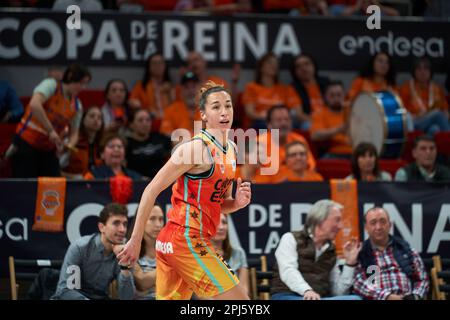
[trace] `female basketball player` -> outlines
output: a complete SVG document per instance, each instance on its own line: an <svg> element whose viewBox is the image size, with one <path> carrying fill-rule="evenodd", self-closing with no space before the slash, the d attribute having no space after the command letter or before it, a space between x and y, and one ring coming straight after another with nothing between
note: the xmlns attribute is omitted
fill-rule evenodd
<svg viewBox="0 0 450 320"><path fill-rule="evenodd" d="M250 183L244 182L238 177L235 200L231 194L236 166L236 146L226 137L231 126L233 117L233 108L230 94L223 87L209 81L199 91L198 98L202 121L207 126L190 141L179 146L168 161L143 192L137 215L135 227L131 237L118 257L120 265L131 265L137 260L146 221L158 195L176 180L172 190L172 208L168 214L169 220L158 236L156 246L157 255L156 299L190 299L193 292L200 298L229 299L248 299L247 294L237 278L220 256L216 254L210 240L215 233L220 220L220 214L234 212L250 204L251 194Z"/></svg>

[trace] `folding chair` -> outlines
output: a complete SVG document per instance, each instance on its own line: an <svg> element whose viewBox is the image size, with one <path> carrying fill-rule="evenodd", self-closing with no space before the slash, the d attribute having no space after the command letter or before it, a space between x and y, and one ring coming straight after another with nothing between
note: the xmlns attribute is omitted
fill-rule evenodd
<svg viewBox="0 0 450 320"><path fill-rule="evenodd" d="M432 300L446 300L446 296L450 291L450 284L448 284L450 277L450 269L444 270L443 271L442 266L449 268L450 266L450 259L441 259L439 255L435 255L437 256L433 256L433 267L431 270L432 294Z"/></svg>
<svg viewBox="0 0 450 320"><path fill-rule="evenodd" d="M259 258L259 263L253 264L254 265L249 264L250 270L250 282L251 300L270 300L270 280L272 279L273 273L270 271L268 271L267 264L267 259L264 255Z"/></svg>
<svg viewBox="0 0 450 320"><path fill-rule="evenodd" d="M11 300L18 300L19 294L19 285L18 281L26 281L30 282L34 280L42 268L51 268L60 269L62 265L63 260L33 259L15 259L12 255L9 258L9 272L10 276L11 296ZM16 268L24 269L20 272L16 272Z"/></svg>

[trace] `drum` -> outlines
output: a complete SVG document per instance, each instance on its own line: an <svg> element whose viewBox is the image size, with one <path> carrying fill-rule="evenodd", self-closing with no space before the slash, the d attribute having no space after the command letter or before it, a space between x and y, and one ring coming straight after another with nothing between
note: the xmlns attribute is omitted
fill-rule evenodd
<svg viewBox="0 0 450 320"><path fill-rule="evenodd" d="M407 139L406 111L397 95L389 91L382 91L373 93L361 93L354 101L350 115L350 135L354 149L360 142L371 142L376 148L380 158L397 158L401 155L404 144Z"/></svg>

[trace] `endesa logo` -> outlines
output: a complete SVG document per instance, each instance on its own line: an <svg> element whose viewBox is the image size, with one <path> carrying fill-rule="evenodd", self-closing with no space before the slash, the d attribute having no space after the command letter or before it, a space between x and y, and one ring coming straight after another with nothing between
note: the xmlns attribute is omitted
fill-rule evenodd
<svg viewBox="0 0 450 320"><path fill-rule="evenodd" d="M426 38L419 37L415 37L411 39L401 36L396 37L392 31L390 31L385 35L377 37L373 37L366 35L363 36L347 35L342 36L339 40L339 50L345 55L352 56L361 51L368 49L371 55L383 50L388 52L392 56L406 57L412 55L417 57L421 57L425 55L435 58L440 58L444 57L444 39L435 37Z"/></svg>

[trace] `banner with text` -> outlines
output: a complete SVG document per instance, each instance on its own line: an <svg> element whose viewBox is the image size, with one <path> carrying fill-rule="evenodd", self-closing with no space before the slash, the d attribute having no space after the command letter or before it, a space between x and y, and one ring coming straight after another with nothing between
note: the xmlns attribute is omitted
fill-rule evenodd
<svg viewBox="0 0 450 320"><path fill-rule="evenodd" d="M68 182L65 201L64 232L55 233L32 231L37 188L37 182L0 181L0 190L9 190L0 194L0 276L7 276L7 260L8 256L24 259L62 259L69 244L80 237L97 231L97 218L104 204L111 202L108 182L97 181L83 182ZM426 258L438 253L445 258L450 258L450 184L358 183L358 190L360 222L363 212L374 205L382 206L388 210L393 221L393 233L405 239ZM229 226L231 242L244 248L249 258L253 258L266 254L271 265L273 262L273 256L279 240L285 232L302 229L306 216L314 201L330 197L330 188L328 183L287 183L279 185L253 185L252 202L247 208L232 214ZM146 185L146 182L136 182L131 200L128 206L130 216L134 216L141 195ZM170 188L161 194L158 200L167 210L170 205Z"/></svg>
<svg viewBox="0 0 450 320"><path fill-rule="evenodd" d="M230 68L234 62L239 63L245 68L254 68L256 60L267 52L273 52L281 58L281 68L289 67L293 56L303 52L311 54L322 70L358 70L368 62L369 56L380 50L385 50L393 56L395 65L399 71L409 71L414 58L426 55L432 59L435 69L445 72L449 66L450 22L440 21L419 21L415 19L397 19L381 18L381 29L369 30L365 19L356 17L346 19L257 15L224 16L157 14L81 13L79 29L68 28L74 18L69 14L44 11L17 12L0 10L0 65L22 64L27 65L65 65L69 62L82 62L87 65L122 66L143 66L147 57L156 52L161 52L172 67L181 65L190 50L202 52L211 67Z"/></svg>

